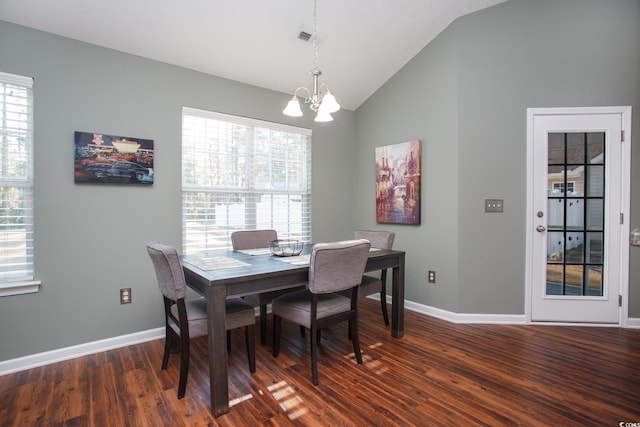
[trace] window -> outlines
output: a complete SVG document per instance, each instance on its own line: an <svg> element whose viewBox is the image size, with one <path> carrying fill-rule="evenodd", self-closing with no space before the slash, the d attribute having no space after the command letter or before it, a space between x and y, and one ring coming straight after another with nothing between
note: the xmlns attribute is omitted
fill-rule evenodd
<svg viewBox="0 0 640 427"><path fill-rule="evenodd" d="M563 182L554 182L553 185L553 190L556 191L563 192L564 194L565 183ZM567 181L567 189L569 193L571 193L575 191L575 182L571 181Z"/></svg>
<svg viewBox="0 0 640 427"><path fill-rule="evenodd" d="M33 79L0 72L0 287L3 291L9 288L17 288L22 285L11 285L18 283L32 281L34 276L33 201ZM10 293L26 293L20 291Z"/></svg>
<svg viewBox="0 0 640 427"><path fill-rule="evenodd" d="M184 107L183 112L182 147L182 208L183 254L201 253L209 250L230 248L230 235L235 230L271 228L277 230L279 238L294 238L307 242L311 242L311 131L307 129L199 110Z"/></svg>

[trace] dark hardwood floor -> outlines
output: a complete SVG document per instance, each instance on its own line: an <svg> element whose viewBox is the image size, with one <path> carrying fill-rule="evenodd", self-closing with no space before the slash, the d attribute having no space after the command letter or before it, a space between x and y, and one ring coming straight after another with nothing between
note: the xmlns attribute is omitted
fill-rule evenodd
<svg viewBox="0 0 640 427"><path fill-rule="evenodd" d="M617 426L621 423L640 423L640 329L542 326L459 325L407 311L405 338L392 339L382 320L377 301L362 301L360 326L364 365L356 365L345 324L324 332L320 353L319 386L312 386L308 342L300 336L297 326L284 324L280 357L272 358L269 346L257 345L257 372L249 375L241 330L233 334L229 363L231 412L216 419L209 412L208 369L206 363L206 337L193 340L190 374L185 398L177 401L178 355L172 356L167 371L161 371L162 340L117 349L0 377L0 426L8 426L259 426L439 426L512 425L553 426Z"/></svg>

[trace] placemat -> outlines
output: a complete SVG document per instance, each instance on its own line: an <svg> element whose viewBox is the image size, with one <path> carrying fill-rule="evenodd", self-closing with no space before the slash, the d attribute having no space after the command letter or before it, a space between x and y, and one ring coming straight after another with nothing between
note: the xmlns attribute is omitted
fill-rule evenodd
<svg viewBox="0 0 640 427"><path fill-rule="evenodd" d="M306 255L302 255L286 257L275 257L276 259L280 261L285 262L296 265L309 265L310 261L310 256L311 255L307 254Z"/></svg>
<svg viewBox="0 0 640 427"><path fill-rule="evenodd" d="M211 257L200 257L188 258L184 259L184 261L202 270L206 271L241 267L251 265L245 262L224 256L213 256Z"/></svg>
<svg viewBox="0 0 640 427"><path fill-rule="evenodd" d="M271 254L271 252L269 248L255 248L257 249L252 249L240 250L236 251L244 254L253 256L258 255L262 255Z"/></svg>
<svg viewBox="0 0 640 427"><path fill-rule="evenodd" d="M304 255L293 256L287 257L275 257L276 259L280 261L285 262L296 265L309 265L310 263L310 254L306 254ZM370 252L378 251L382 249L376 248L370 248Z"/></svg>

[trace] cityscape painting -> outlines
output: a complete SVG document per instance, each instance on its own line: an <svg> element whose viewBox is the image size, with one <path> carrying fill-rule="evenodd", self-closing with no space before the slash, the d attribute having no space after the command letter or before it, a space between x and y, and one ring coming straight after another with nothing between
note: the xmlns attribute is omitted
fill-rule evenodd
<svg viewBox="0 0 640 427"><path fill-rule="evenodd" d="M421 144L419 139L407 142L379 147L375 148L376 178L376 223L405 224L415 225L420 224L421 196Z"/></svg>
<svg viewBox="0 0 640 427"><path fill-rule="evenodd" d="M141 184L153 184L154 178L154 141L152 140L76 131L75 136L75 182L118 183Z"/></svg>

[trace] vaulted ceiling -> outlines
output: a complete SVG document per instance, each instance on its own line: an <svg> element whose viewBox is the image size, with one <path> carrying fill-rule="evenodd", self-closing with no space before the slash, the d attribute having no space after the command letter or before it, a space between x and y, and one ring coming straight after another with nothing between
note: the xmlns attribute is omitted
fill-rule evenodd
<svg viewBox="0 0 640 427"><path fill-rule="evenodd" d="M301 30L314 35L314 0L19 0L0 0L0 19L70 38L285 93L292 93L299 86L310 86L309 72L314 66L315 51L313 41L304 42L297 37ZM318 67L322 72L320 83L327 83L344 109L354 110L359 106L456 18L506 0L317 0L317 41Z"/></svg>

